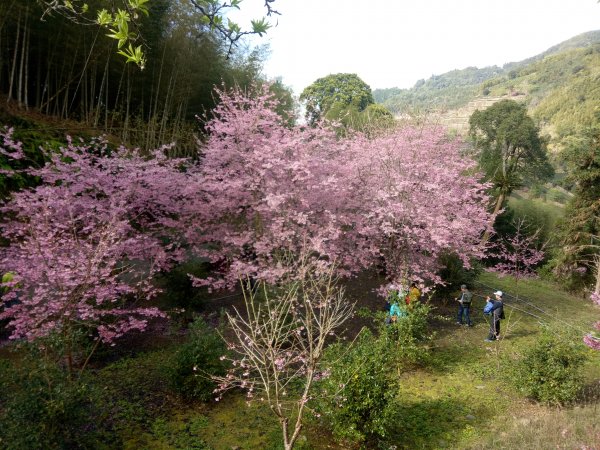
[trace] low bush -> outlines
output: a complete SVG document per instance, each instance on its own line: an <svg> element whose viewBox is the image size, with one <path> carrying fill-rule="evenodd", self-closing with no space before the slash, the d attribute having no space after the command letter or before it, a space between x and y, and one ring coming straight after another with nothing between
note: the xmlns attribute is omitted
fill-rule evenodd
<svg viewBox="0 0 600 450"><path fill-rule="evenodd" d="M429 331L428 323L428 319L431 309L429 305L421 303L413 303L408 309L408 314L389 326L385 326L381 331L382 338L384 338L387 344L388 352L393 352L396 358L394 362L395 366L402 367L417 363L421 363L425 362L429 353L426 349L426 345L430 342L433 336Z"/></svg>
<svg viewBox="0 0 600 450"><path fill-rule="evenodd" d="M373 441L384 442L389 430L393 428L391 421L397 420L396 392L399 373L408 366L423 362L429 353L426 348L432 337L428 327L428 319L431 309L429 305L417 302L406 308L407 314L391 324L385 325L385 313L376 313L361 311L362 316L368 316L374 319L378 329L378 335L374 335L369 329L363 328L354 343L349 346L341 343L333 344L326 349L323 361L323 377L317 383L316 410L330 428L337 439L352 443L363 443Z"/></svg>
<svg viewBox="0 0 600 450"><path fill-rule="evenodd" d="M225 343L215 330L208 326L202 318L198 318L189 326L189 340L176 352L170 372L170 380L173 388L184 397L191 399L209 400L216 385L210 377L214 375L223 376L226 371L226 363L220 359L227 352Z"/></svg>
<svg viewBox="0 0 600 450"><path fill-rule="evenodd" d="M582 367L585 362L585 356L581 344L573 342L564 336L545 330L541 338L530 347L524 354L522 359L516 363L513 373L513 381L518 389L528 397L543 403L561 405L575 401L583 386Z"/></svg>
<svg viewBox="0 0 600 450"><path fill-rule="evenodd" d="M103 409L99 405L99 391L85 376L71 379L63 368L37 355L31 355L18 363L3 361L0 367L0 444L0 448L11 450L24 449L111 448L110 435L104 432L103 425L105 418L102 414Z"/></svg>
<svg viewBox="0 0 600 450"><path fill-rule="evenodd" d="M340 343L334 344L327 348L324 358L324 373L328 375L317 383L316 410L330 427L337 439L353 442L363 442L369 438L383 437L386 431L389 406L395 394L396 380L392 377L395 356L388 346L385 338L377 337L364 327L354 344L349 347Z"/></svg>

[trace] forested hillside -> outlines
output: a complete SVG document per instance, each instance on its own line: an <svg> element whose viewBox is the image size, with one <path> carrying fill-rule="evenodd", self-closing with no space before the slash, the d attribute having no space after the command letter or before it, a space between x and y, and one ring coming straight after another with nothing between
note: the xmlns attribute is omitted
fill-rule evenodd
<svg viewBox="0 0 600 450"><path fill-rule="evenodd" d="M435 75L425 81L420 79L412 89L377 89L373 94L376 101L382 103L397 115L437 111L442 112L466 107L471 101L475 104L486 103L485 98L517 97L528 104L530 112L539 120L543 130L555 137L564 136L576 126L584 126L592 123L595 109L600 102L600 31L592 31L575 37L557 45L538 55L519 62L506 64L501 68L496 66L479 69L471 67L463 70L456 70L440 75ZM460 115L465 121L470 115L466 113Z"/></svg>

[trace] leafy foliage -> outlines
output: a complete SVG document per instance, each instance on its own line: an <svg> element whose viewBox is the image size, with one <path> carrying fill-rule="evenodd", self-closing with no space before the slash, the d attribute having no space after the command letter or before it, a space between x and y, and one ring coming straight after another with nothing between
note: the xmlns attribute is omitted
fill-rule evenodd
<svg viewBox="0 0 600 450"><path fill-rule="evenodd" d="M433 337L430 333L427 321L432 309L429 305L419 302L412 302L408 309L408 314L390 325L381 330L382 338L387 342L388 365L397 368L401 368L425 362L428 356L427 346ZM389 356L390 351L393 356Z"/></svg>
<svg viewBox="0 0 600 450"><path fill-rule="evenodd" d="M220 358L227 352L223 339L212 329L206 324L202 318L198 317L189 327L189 333L188 342L184 343L174 356L173 364L170 369L170 381L174 389L186 398L193 399L208 400L212 398L216 384L211 377L224 375L228 365Z"/></svg>
<svg viewBox="0 0 600 450"><path fill-rule="evenodd" d="M375 336L365 327L354 344L349 348L339 343L327 348L324 364L326 377L318 383L319 392L316 398L317 410L339 439L354 442L363 442L371 436L385 436L391 403L394 397L395 381L390 369L394 366L395 357L392 348L385 338Z"/></svg>
<svg viewBox="0 0 600 450"><path fill-rule="evenodd" d="M574 401L583 387L583 381L581 373L581 368L585 361L585 357L580 344L573 344L569 339L546 330L545 334L539 339L525 352L524 356L517 364L513 380L519 390L529 397L542 402L552 404L564 404Z"/></svg>
<svg viewBox="0 0 600 450"><path fill-rule="evenodd" d="M141 44L146 61L144 71L133 64L124 64L124 57L115 53L116 41L106 36L107 32L95 25L81 26L70 20L71 15L52 13L39 20L43 12L41 0L23 0L0 4L0 16L6 19L0 33L3 44L0 48L0 91L7 96L9 110L28 109L53 117L42 124L26 124L28 129L57 135L62 142L65 133L77 136L95 136L104 133L123 143L149 150L168 142L175 142L177 151L190 155L195 153L198 129L196 117L212 109L218 99L213 94L214 85L247 87L256 82L268 82L261 74L262 61L266 58L265 48L259 47L249 51L244 45L229 51L223 41L200 19L204 16L188 1L153 0L146 3L150 15L141 14L128 25L130 34L142 37L132 47L134 60L139 57L138 48ZM109 10L128 7L128 1L91 0L86 2L90 8L84 17L96 20L95 11L105 8ZM280 85L281 99L286 99L288 106L281 105L281 112L290 117L294 106L288 89ZM25 127L17 120L7 121L2 116L2 122L14 126L21 134ZM85 2L73 1L75 9ZM63 2L59 0L45 3L57 5ZM55 118L79 122L57 122ZM123 49L129 53L129 43L125 43Z"/></svg>
<svg viewBox="0 0 600 450"><path fill-rule="evenodd" d="M497 197L495 213L499 211L508 195L517 187L522 185L524 180L544 180L549 178L555 173L549 162L546 151L546 144L539 134L539 130L527 113L526 107L512 100L501 100L483 111L476 110L469 119L469 133L478 152L479 165L485 175L486 179L492 183Z"/></svg>
<svg viewBox="0 0 600 450"><path fill-rule="evenodd" d="M89 448L101 448L112 440L103 431L106 418L99 406L99 389L86 377L71 381L65 372L56 364L47 360L40 354L33 353L19 364L12 364L4 360L0 362L0 404L0 445L7 450L34 449Z"/></svg>
<svg viewBox="0 0 600 450"><path fill-rule="evenodd" d="M598 122L589 127L582 127L574 134L564 140L565 145L562 155L568 165L569 171L567 180L575 184L573 192L574 196L567 206L565 213L565 218L560 227L560 242L561 246L556 255L556 272L559 277L569 280L569 284L574 288L579 288L596 282L595 275L597 269L596 261L600 252L600 198L600 113L597 118Z"/></svg>
<svg viewBox="0 0 600 450"><path fill-rule="evenodd" d="M306 102L306 118L308 123L314 124L319 120L325 117L334 106L338 109L350 107L358 112L365 110L369 105L374 103L370 87L355 74L339 73L341 74L334 74L318 79L309 86L304 89L300 96L300 101Z"/></svg>
<svg viewBox="0 0 600 450"><path fill-rule="evenodd" d="M149 16L151 12L148 4L151 0L128 0L113 4L110 12L104 8L95 8L94 2L88 2L81 0L40 0L41 5L45 8L44 15L56 12L77 23L94 23L110 32L107 36L117 41L118 54L124 56L126 63L132 62L136 64L143 70L145 66L146 58L141 45L134 47L136 41L141 40L139 35L132 30L139 30L140 17ZM228 56L231 52L232 47L238 44L241 38L247 35L257 34L261 37L271 26L265 17L251 21L251 29L243 31L239 25L230 20L225 19L227 11L233 9L240 9L241 0L232 0L228 2L220 2L216 0L192 0L191 3L200 16L198 21L210 27L211 31L216 32L229 45ZM272 6L273 0L265 3L268 16L279 14ZM90 15L96 14L95 20ZM90 9L90 3L94 6Z"/></svg>
<svg viewBox="0 0 600 450"><path fill-rule="evenodd" d="M323 366L322 380L318 382L319 393L316 397L316 410L330 426L338 439L353 442L365 442L373 439L384 440L389 430L395 428L393 421L403 419L397 417L398 405L396 398L397 379L400 371L425 361L428 356L427 345L432 337L429 331L427 320L431 310L429 306L419 302L411 303L408 314L389 325L383 325L383 319L379 314L375 314L379 332L378 336L373 335L366 327L361 330L355 342L349 345L338 343L327 348Z"/></svg>
<svg viewBox="0 0 600 450"><path fill-rule="evenodd" d="M525 106L512 100L501 100L483 111L475 111L469 120L470 128L470 134L479 150L479 161L487 179L492 181L499 190L509 192L522 184L524 178L531 180L542 180L547 179L553 175L553 170L548 160L543 139L539 136L539 131L528 114Z"/></svg>

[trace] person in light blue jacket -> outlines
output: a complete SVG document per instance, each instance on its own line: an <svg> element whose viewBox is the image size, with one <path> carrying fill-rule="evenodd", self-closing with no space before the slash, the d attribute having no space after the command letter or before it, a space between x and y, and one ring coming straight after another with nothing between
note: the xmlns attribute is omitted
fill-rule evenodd
<svg viewBox="0 0 600 450"><path fill-rule="evenodd" d="M401 298L403 298L402 291L398 295L390 296L391 306L390 305L389 315L384 322L388 325L392 323L396 323L398 319L407 315L406 311L401 307L399 303Z"/></svg>
<svg viewBox="0 0 600 450"><path fill-rule="evenodd" d="M486 304L484 308L484 314L490 316L490 329L488 337L485 340L485 342L491 342L497 340L500 334L500 320L504 318L503 305L503 297L504 295L502 291L494 292L495 299L492 299L490 296L486 297Z"/></svg>

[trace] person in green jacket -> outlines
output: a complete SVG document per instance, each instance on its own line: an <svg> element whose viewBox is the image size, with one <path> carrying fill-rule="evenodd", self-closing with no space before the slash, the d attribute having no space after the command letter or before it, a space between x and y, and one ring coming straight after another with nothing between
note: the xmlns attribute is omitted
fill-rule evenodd
<svg viewBox="0 0 600 450"><path fill-rule="evenodd" d="M472 326L472 322L470 316L470 311L472 299L473 296L465 284L461 284L461 295L455 299L459 302L459 305L456 324L463 325L463 317L466 324L470 327Z"/></svg>

